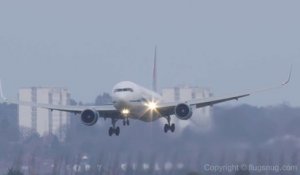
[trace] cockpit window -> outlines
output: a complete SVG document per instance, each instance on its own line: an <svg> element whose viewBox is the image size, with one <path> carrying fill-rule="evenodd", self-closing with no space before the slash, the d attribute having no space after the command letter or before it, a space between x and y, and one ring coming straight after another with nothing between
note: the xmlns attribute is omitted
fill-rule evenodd
<svg viewBox="0 0 300 175"><path fill-rule="evenodd" d="M126 91L133 92L133 89L131 88L124 88L123 91Z"/></svg>
<svg viewBox="0 0 300 175"><path fill-rule="evenodd" d="M115 89L114 92L121 92L123 90L121 89Z"/></svg>
<svg viewBox="0 0 300 175"><path fill-rule="evenodd" d="M115 94L117 92L127 92L125 91L129 92L133 92L133 89L131 88L121 88L123 89L119 88L121 89L116 89L114 90Z"/></svg>

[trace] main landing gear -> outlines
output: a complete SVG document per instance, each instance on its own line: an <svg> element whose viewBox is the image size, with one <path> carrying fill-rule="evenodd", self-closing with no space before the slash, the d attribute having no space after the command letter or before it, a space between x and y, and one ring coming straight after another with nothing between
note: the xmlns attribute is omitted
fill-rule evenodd
<svg viewBox="0 0 300 175"><path fill-rule="evenodd" d="M116 127L116 125L117 119L112 119L112 124L113 126L109 128L108 134L109 132L109 136L112 136L114 134L117 136L119 136L120 132L120 128L118 127Z"/></svg>
<svg viewBox="0 0 300 175"><path fill-rule="evenodd" d="M170 116L167 116L166 118L168 122L168 123L164 125L164 132L166 133L170 130L172 132L176 131L175 130L175 124L174 123L170 124Z"/></svg>
<svg viewBox="0 0 300 175"><path fill-rule="evenodd" d="M116 128L116 123L118 119L113 119L111 120L112 122L112 127L110 127L108 132L109 136L111 136L115 134L117 136L119 136L120 132L120 127L117 126ZM130 124L129 119L127 118L125 119L123 119L123 123L124 127L125 125L129 126Z"/></svg>

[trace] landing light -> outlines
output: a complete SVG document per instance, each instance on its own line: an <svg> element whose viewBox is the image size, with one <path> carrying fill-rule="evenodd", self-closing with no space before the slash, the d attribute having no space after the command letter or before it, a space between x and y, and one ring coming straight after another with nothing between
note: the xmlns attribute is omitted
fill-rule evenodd
<svg viewBox="0 0 300 175"><path fill-rule="evenodd" d="M145 104L147 105L145 106L147 106L149 110L156 110L157 106L157 103L153 102L149 102Z"/></svg>
<svg viewBox="0 0 300 175"><path fill-rule="evenodd" d="M124 109L120 112L125 116L126 116L130 113L129 109Z"/></svg>

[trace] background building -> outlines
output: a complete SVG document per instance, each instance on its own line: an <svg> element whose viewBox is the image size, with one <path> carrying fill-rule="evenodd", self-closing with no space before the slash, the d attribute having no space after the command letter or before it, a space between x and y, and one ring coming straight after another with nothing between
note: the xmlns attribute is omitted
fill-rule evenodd
<svg viewBox="0 0 300 175"><path fill-rule="evenodd" d="M198 87L182 86L177 86L179 87L175 87L162 89L162 95L164 100L168 102L172 102L176 101L176 102L189 100L193 99L198 98L202 99L212 97L213 94L211 92L209 88ZM173 122L177 125L176 129L182 130L187 126L195 130L206 130L210 128L212 123L210 118L211 114L211 107L206 107L198 109L197 109L193 111L193 115L191 119L192 120L182 120L174 119L175 118L174 116L172 121Z"/></svg>
<svg viewBox="0 0 300 175"><path fill-rule="evenodd" d="M65 136L64 130L68 125L70 121L68 114L64 112L54 111L51 112L50 110L39 108L33 106L29 106L19 105L19 125L21 129L21 133L23 131L37 132L40 136L52 134L57 135L60 140L64 140ZM70 100L70 95L67 89L63 88L55 87L30 87L28 88L21 88L19 91L19 101L26 102L45 104L64 105L68 105Z"/></svg>

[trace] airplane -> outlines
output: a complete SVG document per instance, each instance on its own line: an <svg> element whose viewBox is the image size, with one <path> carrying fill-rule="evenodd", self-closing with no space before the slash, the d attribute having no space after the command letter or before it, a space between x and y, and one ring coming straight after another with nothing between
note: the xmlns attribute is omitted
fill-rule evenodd
<svg viewBox="0 0 300 175"><path fill-rule="evenodd" d="M128 119L139 120L145 122L151 122L163 117L167 121L163 129L165 133L175 131L175 124L171 122L171 116L175 116L181 120L187 120L191 118L195 109L213 105L224 102L233 100L237 100L244 97L250 96L251 94L285 86L290 82L292 70L292 66L288 78L288 79L279 85L255 91L237 94L235 95L220 97L213 97L202 99L193 99L185 101L173 102L165 102L162 96L156 92L156 70L156 49L155 49L153 73L153 85L152 90L148 89L130 81L123 81L116 84L112 89L111 95L113 104L97 106L80 106L41 104L35 104L24 102L9 102L21 105L29 105L47 109L52 111L54 110L79 114L81 120L85 125L90 126L95 125L99 118L111 119L111 126L108 131L108 135L110 136L114 135L119 136L120 132L120 127L116 125L117 121L122 120L124 126L130 124ZM0 82L0 98L6 102L8 102L7 98L4 97Z"/></svg>

